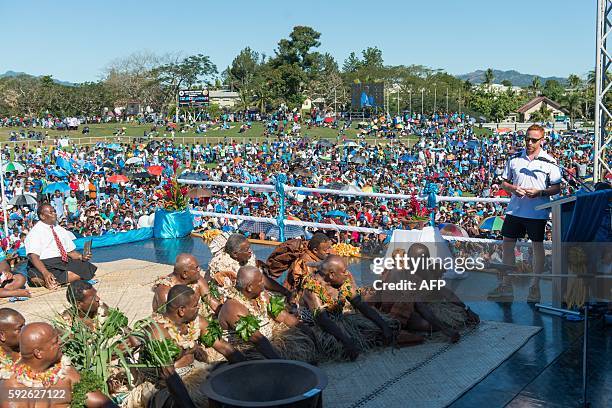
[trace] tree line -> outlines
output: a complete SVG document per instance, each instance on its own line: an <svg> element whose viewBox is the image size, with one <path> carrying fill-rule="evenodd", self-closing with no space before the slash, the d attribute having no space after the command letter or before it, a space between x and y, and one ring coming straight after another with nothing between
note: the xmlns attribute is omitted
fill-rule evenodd
<svg viewBox="0 0 612 408"><path fill-rule="evenodd" d="M573 118L592 118L593 112L594 74L590 73L584 80L577 75L569 75L567 87L552 79L542 84L537 76L530 87L514 90L508 81L502 82L507 90L493 92L491 86L495 80L492 69L486 70L483 84L476 86L442 71L420 65L385 65L381 49L371 46L360 52L351 52L341 66L331 54L319 52L321 33L308 26L295 26L289 36L279 41L273 55L269 56L247 47L240 51L227 68L220 71L210 58L203 54L184 56L169 54L160 56L149 52L136 53L113 61L105 68L102 80L71 85L57 84L51 76L35 77L24 75L0 79L0 116L39 116L47 114L57 116L100 115L104 109L136 102L151 107L154 111L169 114L174 111L177 90L185 88L229 89L238 93L240 98L238 109L257 109L264 113L284 105L289 109L300 108L305 99L324 101L326 106L340 110L350 110L351 86L356 83L384 83L386 91L385 102L386 110L391 113L410 111L418 113L445 112L463 112L497 121L502 120L534 96L543 95L561 103ZM541 112L542 120L552 119L545 112Z"/></svg>

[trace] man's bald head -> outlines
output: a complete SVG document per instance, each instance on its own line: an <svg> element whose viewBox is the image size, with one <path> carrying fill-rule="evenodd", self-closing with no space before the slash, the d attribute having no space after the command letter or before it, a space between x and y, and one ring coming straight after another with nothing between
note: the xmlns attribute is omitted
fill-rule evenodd
<svg viewBox="0 0 612 408"><path fill-rule="evenodd" d="M247 265L240 268L237 273L237 277L235 287L246 296L249 298L254 298L260 295L260 294L264 289L264 281L262 272L256 267Z"/></svg>
<svg viewBox="0 0 612 408"><path fill-rule="evenodd" d="M237 273L237 277L235 287L241 291L254 281L260 274L261 276L261 271L255 266L248 265L240 268Z"/></svg>
<svg viewBox="0 0 612 408"><path fill-rule="evenodd" d="M50 324L43 322L34 322L26 325L22 328L20 338L20 349L22 356L26 357L34 354L36 350L43 349L51 343L57 335L56 331Z"/></svg>
<svg viewBox="0 0 612 408"><path fill-rule="evenodd" d="M13 309L9 308L0 308L0 330L7 326L11 326L18 323L25 321L25 318L17 311Z"/></svg>
<svg viewBox="0 0 612 408"><path fill-rule="evenodd" d="M16 310L9 308L0 308L0 342L4 346L15 351L19 351L19 341L21 329L25 324L25 318Z"/></svg>
<svg viewBox="0 0 612 408"><path fill-rule="evenodd" d="M182 272L190 266L193 262L197 263L197 259L193 255L186 253L182 253L177 256L175 260L174 269L175 273L180 273Z"/></svg>
<svg viewBox="0 0 612 408"><path fill-rule="evenodd" d="M196 283L200 277L199 263L196 257L190 254L186 253L181 253L176 257L174 267L173 274L189 284Z"/></svg>
<svg viewBox="0 0 612 408"><path fill-rule="evenodd" d="M326 257L319 265L319 270L325 275L332 271L336 271L340 270L345 271L346 269L346 263L342 256L331 254Z"/></svg>

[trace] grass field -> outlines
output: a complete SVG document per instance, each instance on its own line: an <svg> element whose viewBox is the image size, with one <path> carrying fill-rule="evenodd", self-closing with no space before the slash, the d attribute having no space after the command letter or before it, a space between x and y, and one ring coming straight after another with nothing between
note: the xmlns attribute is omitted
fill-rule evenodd
<svg viewBox="0 0 612 408"><path fill-rule="evenodd" d="M44 143L53 144L53 139L67 136L77 144L82 145L94 144L101 141L112 142L129 142L136 137L143 137L145 132L151 131L151 125L124 125L114 123L110 124L89 124L90 132L88 136L82 135L81 131L84 126L80 126L78 131L66 131L48 130L49 140ZM183 144L196 142L205 143L215 143L234 140L244 140L261 141L265 140L264 134L264 127L262 123L253 123L252 128L243 133L238 133L241 123L236 123L232 129L210 129L206 133L196 134L194 129L183 133L175 132L175 142ZM306 136L316 140L325 139L336 141L338 136L338 130L327 128L314 128L308 129L302 127L302 136ZM19 132L20 128L0 128L0 141L8 141L11 130ZM365 138L368 143L386 144L389 140L381 138ZM345 132L347 138L352 139L356 138L358 131L355 126ZM27 139L19 140L19 144L25 143L30 146L36 146L39 142ZM159 135L155 138L171 137L170 133L158 128ZM406 141L412 144L419 139L415 136L409 136L399 140ZM121 127L125 127L125 136L118 137L113 134ZM491 133L485 129L475 129L477 135ZM35 128L34 131L40 131L40 128Z"/></svg>

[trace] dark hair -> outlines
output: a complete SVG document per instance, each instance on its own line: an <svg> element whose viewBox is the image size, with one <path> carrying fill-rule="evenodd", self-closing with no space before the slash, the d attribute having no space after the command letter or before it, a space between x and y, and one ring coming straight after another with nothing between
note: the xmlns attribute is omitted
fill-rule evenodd
<svg viewBox="0 0 612 408"><path fill-rule="evenodd" d="M70 283L66 292L66 298L69 303L74 306L78 302L82 301L84 298L84 292L93 288L93 287L88 281L84 280L80 280Z"/></svg>
<svg viewBox="0 0 612 408"><path fill-rule="evenodd" d="M321 232L318 232L313 235L313 237L309 240L308 245L308 249L313 250L319 247L323 242L327 242L331 239L325 234Z"/></svg>
<svg viewBox="0 0 612 408"><path fill-rule="evenodd" d="M192 299L195 293L193 289L185 285L175 285L168 291L166 310L175 310L182 306L186 306Z"/></svg>
<svg viewBox="0 0 612 408"><path fill-rule="evenodd" d="M240 245L245 241L247 241L247 239L244 235L237 233L231 234L228 238L224 247L225 252L231 255L232 254L238 251Z"/></svg>
<svg viewBox="0 0 612 408"><path fill-rule="evenodd" d="M37 215L39 219L42 212L42 209L47 206L51 207L51 203L50 205L48 202L44 202L38 206L37 211Z"/></svg>

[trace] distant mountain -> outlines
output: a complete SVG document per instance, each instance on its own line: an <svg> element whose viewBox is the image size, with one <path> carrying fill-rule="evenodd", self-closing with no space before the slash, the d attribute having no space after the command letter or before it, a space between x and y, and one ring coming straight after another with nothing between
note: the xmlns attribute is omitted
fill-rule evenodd
<svg viewBox="0 0 612 408"><path fill-rule="evenodd" d="M2 74L0 74L0 78L9 77L14 77L22 75L29 76L34 76L23 72L17 72L9 70ZM74 86L75 84L70 82L58 80L58 79L53 78L54 83L61 85L68 86Z"/></svg>
<svg viewBox="0 0 612 408"><path fill-rule="evenodd" d="M497 70L493 70L494 76L493 83L500 84L503 80L508 80L515 86L525 87L530 86L534 77L539 76L542 87L547 80L556 80L563 85L567 83L567 78L557 77L544 77L532 74L524 74L514 70L505 71ZM477 70L470 73L455 76L458 78L464 80L468 80L473 84L481 84L484 80L485 70Z"/></svg>

